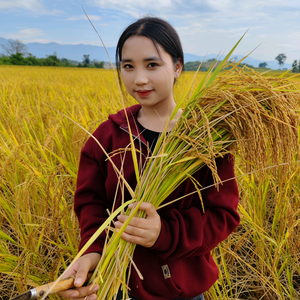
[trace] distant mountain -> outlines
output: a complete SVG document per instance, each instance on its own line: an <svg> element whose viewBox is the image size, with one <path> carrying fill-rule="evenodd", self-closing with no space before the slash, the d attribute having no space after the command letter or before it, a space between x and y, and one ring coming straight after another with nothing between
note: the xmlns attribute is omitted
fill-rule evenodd
<svg viewBox="0 0 300 300"><path fill-rule="evenodd" d="M1 37L0 38L0 46L2 44L6 44L9 40L10 39L5 39Z"/></svg>
<svg viewBox="0 0 300 300"><path fill-rule="evenodd" d="M56 52L58 58L66 58L70 60L75 60L79 62L83 61L83 55L90 55L91 60L95 59L99 61L109 61L109 59L104 48L105 47L97 46L80 44L76 45L64 45L56 43L49 43L45 44L39 43L29 43L25 45L28 47L28 52L30 53L38 58L43 58ZM107 49L110 57L115 62L115 47L108 47ZM0 37L0 44L7 44L8 40ZM0 47L0 53L2 50Z"/></svg>
<svg viewBox="0 0 300 300"><path fill-rule="evenodd" d="M212 54L205 56L200 56L192 54L186 53L184 53L184 61L185 63L191 61L198 61L202 62L205 57L205 60L217 58L215 57L218 55Z"/></svg>
<svg viewBox="0 0 300 300"><path fill-rule="evenodd" d="M107 54L104 47L89 45L80 44L78 45L63 45L56 43L41 44L39 43L30 43L26 45L28 46L28 51L37 57L41 58L47 55L51 55L56 51L58 59L65 58L75 60L81 62L83 59L83 55L90 55L90 61L95 59L99 61L109 61ZM115 47L108 47L107 50L112 61L115 61Z"/></svg>
<svg viewBox="0 0 300 300"><path fill-rule="evenodd" d="M29 53L30 53L38 58L42 58L48 55L53 55L54 52L56 52L58 58L66 58L70 60L74 60L80 62L83 60L83 55L88 54L91 60L105 61L108 62L109 60L104 47L100 46L86 45L82 44L74 45L64 45L56 43L49 43L45 44L37 43L29 43L25 45L27 45ZM184 55L185 62L194 61L199 61L201 62L204 58L204 56L200 56L192 54L186 53ZM258 67L259 63L265 62L263 61L248 57L244 62L255 67ZM273 69L278 69L279 67L277 61L264 61L269 65L266 67ZM110 57L113 62L115 62L115 47L108 47L107 49ZM214 58L218 55L210 54L205 57L205 60ZM0 44L7 44L8 40L0 37ZM233 55L236 61L244 57L243 55ZM282 67L289 69L291 68L291 64L286 63ZM0 47L0 52L3 52L1 48Z"/></svg>

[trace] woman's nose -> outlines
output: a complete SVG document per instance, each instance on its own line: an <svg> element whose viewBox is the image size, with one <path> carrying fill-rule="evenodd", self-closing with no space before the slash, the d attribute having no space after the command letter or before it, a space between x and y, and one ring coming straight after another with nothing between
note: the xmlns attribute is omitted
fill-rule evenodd
<svg viewBox="0 0 300 300"><path fill-rule="evenodd" d="M148 83L149 81L149 80L145 72L141 70L137 70L135 76L134 83L137 85L144 85Z"/></svg>

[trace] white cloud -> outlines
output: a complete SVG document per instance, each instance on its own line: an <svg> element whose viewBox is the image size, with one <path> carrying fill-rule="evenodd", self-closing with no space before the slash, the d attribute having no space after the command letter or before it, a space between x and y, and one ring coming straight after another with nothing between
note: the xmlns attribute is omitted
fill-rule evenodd
<svg viewBox="0 0 300 300"><path fill-rule="evenodd" d="M126 9L151 9L156 8L154 9L159 10L163 8L168 8L172 7L174 1L170 0L162 0L155 2L155 5L152 4L154 3L150 1L138 0L125 0L121 1L117 0L91 0L90 2L97 6L101 7L102 8L109 8L121 10Z"/></svg>
<svg viewBox="0 0 300 300"><path fill-rule="evenodd" d="M40 0L0 0L0 11L2 12L9 11L24 10L28 10L38 14L55 15L61 14L62 12L58 10L54 10L50 11L46 9L43 5Z"/></svg>
<svg viewBox="0 0 300 300"><path fill-rule="evenodd" d="M103 9L114 9L122 12L123 13L128 14L136 18L148 13L160 12L163 13L167 10L167 11L172 10L173 0L161 0L154 3L150 1L140 0L127 0L123 1L117 0L87 0L92 5Z"/></svg>
<svg viewBox="0 0 300 300"><path fill-rule="evenodd" d="M300 35L300 31L295 31L293 32L288 35L292 40L297 41L298 40L299 42Z"/></svg>
<svg viewBox="0 0 300 300"><path fill-rule="evenodd" d="M265 9L271 10L278 9L280 13L282 10L297 9L299 10L299 0L288 0L290 1L282 0L247 0L243 1L229 0L162 0L153 2L141 0L88 0L89 3L100 8L114 9L128 13L134 16L136 13L143 14L147 13L147 10L151 11L155 11L161 14L171 14L173 15L187 17L183 14L183 10L191 12L192 11L199 15L209 12L214 13L220 12L229 14L228 16L224 15L222 16L226 19L231 17L229 16L233 14L237 16L242 12L244 12L239 16L245 18L250 18L249 12L251 12L260 17L268 16L269 12Z"/></svg>
<svg viewBox="0 0 300 300"><path fill-rule="evenodd" d="M83 14L84 15L73 16L68 18L67 20L72 21L84 20L88 20L89 17L89 19L92 21L96 21L101 20L101 17L96 15L88 15L88 17L87 19L87 16Z"/></svg>
<svg viewBox="0 0 300 300"><path fill-rule="evenodd" d="M39 43L43 44L54 43L62 44L66 44L68 43L64 43L59 40L45 39L33 38L28 39L26 40L26 44L31 43Z"/></svg>
<svg viewBox="0 0 300 300"><path fill-rule="evenodd" d="M213 29L210 31L215 32L225 34L225 35L233 37L240 37L250 29L247 27L238 27L240 28L223 29ZM249 36L249 33L246 34ZM253 29L255 28L251 28L251 30Z"/></svg>
<svg viewBox="0 0 300 300"><path fill-rule="evenodd" d="M36 10L42 9L42 7L41 3L37 0L13 0L15 1L7 0L0 0L0 8L1 10L18 9L24 9L34 11L38 11Z"/></svg>
<svg viewBox="0 0 300 300"><path fill-rule="evenodd" d="M4 38L9 39L17 39L28 42L27 41L27 40L40 36L44 35L44 32L41 30L37 28L28 28L30 29L26 29L20 30L14 33L8 33L0 35Z"/></svg>
<svg viewBox="0 0 300 300"><path fill-rule="evenodd" d="M287 48L291 48L296 49L295 45L285 44L278 44L279 47Z"/></svg>

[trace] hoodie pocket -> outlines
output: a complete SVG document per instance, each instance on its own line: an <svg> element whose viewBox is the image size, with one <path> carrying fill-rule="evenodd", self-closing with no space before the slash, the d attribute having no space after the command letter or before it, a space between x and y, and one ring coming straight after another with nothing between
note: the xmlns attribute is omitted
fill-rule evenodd
<svg viewBox="0 0 300 300"><path fill-rule="evenodd" d="M165 282L165 283L169 290L172 297L176 298L181 292L181 290L177 288L173 281L172 274L169 267L167 259L160 259L160 261L162 272Z"/></svg>
<svg viewBox="0 0 300 300"><path fill-rule="evenodd" d="M129 292L136 297L140 299L147 299L151 300L162 299L170 299L177 298L182 291L175 286L172 277L172 273L169 268L167 259L162 259L157 256L151 251L146 248L141 247L137 247L134 255L133 260L135 261L136 265L143 277L143 280L139 277L135 269L131 265L131 272L129 285L131 290Z"/></svg>

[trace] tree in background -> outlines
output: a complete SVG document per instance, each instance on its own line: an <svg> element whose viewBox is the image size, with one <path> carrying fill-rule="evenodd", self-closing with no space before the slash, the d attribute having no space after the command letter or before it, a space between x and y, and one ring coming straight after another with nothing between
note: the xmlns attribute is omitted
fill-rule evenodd
<svg viewBox="0 0 300 300"><path fill-rule="evenodd" d="M54 51L53 55L47 55L47 58L46 59L42 59L42 64L45 66L61 66L61 61L58 59L56 51L55 53Z"/></svg>
<svg viewBox="0 0 300 300"><path fill-rule="evenodd" d="M190 61L184 64L184 70L187 71L196 71L201 63L200 61ZM212 64L214 63L215 59L210 59L203 63L202 64L200 68L200 71L207 71L211 65Z"/></svg>
<svg viewBox="0 0 300 300"><path fill-rule="evenodd" d="M72 67L72 65L68 59L64 58L63 58L59 61L62 61L60 62L64 64L64 66L68 67Z"/></svg>
<svg viewBox="0 0 300 300"><path fill-rule="evenodd" d="M19 53L13 54L11 54L10 57L10 63L13 65L26 65L26 61L24 57L23 58L23 54L18 52Z"/></svg>
<svg viewBox="0 0 300 300"><path fill-rule="evenodd" d="M90 64L90 57L89 59L90 55L83 55L83 64L86 66Z"/></svg>
<svg viewBox="0 0 300 300"><path fill-rule="evenodd" d="M259 68L266 68L268 64L265 62L259 64Z"/></svg>
<svg viewBox="0 0 300 300"><path fill-rule="evenodd" d="M17 40L9 41L8 40L8 45L4 45L2 44L1 46L4 50L6 55L8 56L15 55L18 53L22 54L24 56L28 54L28 48L22 41L15 39Z"/></svg>
<svg viewBox="0 0 300 300"><path fill-rule="evenodd" d="M83 54L83 59L82 63L80 63L79 62L78 67L88 68L86 67L92 67L91 64L90 57L89 59L90 55L86 55L88 54L84 55Z"/></svg>
<svg viewBox="0 0 300 300"><path fill-rule="evenodd" d="M94 66L97 68L104 68L104 61L98 62L99 61L94 61Z"/></svg>
<svg viewBox="0 0 300 300"><path fill-rule="evenodd" d="M30 55L26 57L25 60L26 65L35 66L40 66L41 64L40 60L36 58L36 57L31 54L28 54Z"/></svg>
<svg viewBox="0 0 300 300"><path fill-rule="evenodd" d="M10 57L4 56L3 54L1 55L0 56L0 65L10 65L11 64L9 58Z"/></svg>
<svg viewBox="0 0 300 300"><path fill-rule="evenodd" d="M280 54L274 59L278 61L279 66L285 65L283 64L285 63L287 56L283 53Z"/></svg>
<svg viewBox="0 0 300 300"><path fill-rule="evenodd" d="M101 61L101 62L94 59L92 62L90 59L90 55L83 55L83 59L82 63L79 63L77 67L84 68L104 68L104 61Z"/></svg>
<svg viewBox="0 0 300 300"><path fill-rule="evenodd" d="M297 60L294 60L294 61L292 65L292 72L293 72L297 73L298 71L298 64Z"/></svg>

